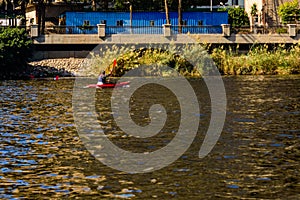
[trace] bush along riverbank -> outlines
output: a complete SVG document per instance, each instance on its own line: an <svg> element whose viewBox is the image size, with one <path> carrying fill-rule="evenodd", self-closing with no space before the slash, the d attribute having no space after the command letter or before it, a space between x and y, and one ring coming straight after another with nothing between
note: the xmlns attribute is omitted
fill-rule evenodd
<svg viewBox="0 0 300 200"><path fill-rule="evenodd" d="M108 73L113 69L113 76L122 76L127 71L143 65L149 65L153 63L157 66L152 72L162 73L157 69L161 66L168 66L174 68L184 76L189 77L199 77L203 73L185 59L185 58L198 55L196 60L199 61L199 66L206 67L207 58L212 59L222 75L275 75L300 74L300 44L296 44L292 46L288 47L281 45L274 47L270 47L267 45L262 45L254 44L250 51L243 54L239 52L238 48L234 51L223 47L215 48L211 50L210 46L203 46L196 44L191 46L180 55L171 52L175 52L172 46L160 49L120 49L124 52L129 52L117 57L114 53L120 51L119 46L100 57L94 54L94 63L85 68L87 73L84 75L90 75L99 73L99 66L110 66L106 69ZM112 59L116 58L117 66L113 68ZM209 71L209 69L205 69L204 71ZM210 54L207 53L208 50Z"/></svg>
<svg viewBox="0 0 300 200"><path fill-rule="evenodd" d="M79 69L84 59L82 58L74 58L52 59L47 59L38 61L28 62L33 53L33 46L32 41L23 28L0 27L0 79L19 79L40 78L60 76L66 77L75 76Z"/></svg>
<svg viewBox="0 0 300 200"><path fill-rule="evenodd" d="M199 65L205 66L206 59L212 59L222 75L273 75L296 74L300 74L300 44L296 44L291 47L287 48L283 45L277 47L272 49L266 45L256 45L247 54L240 54L238 50L227 50L223 47L211 49L210 54L207 53L209 47L203 48L202 45L195 45L186 51L186 55L180 55L172 53L172 47L159 49L124 49L117 47L107 52L100 57L96 55L92 56L91 62L83 58L70 58L48 59L30 62L24 66L9 68L1 68L0 79L20 79L41 78L52 77L97 76L102 65L107 72L113 71L113 76L118 77L122 76L127 71L145 65L156 64L148 75L168 75L168 71L162 71L160 66L168 66L173 68L180 72L184 77L197 77L201 76L201 72L184 58L195 55L199 55ZM122 54L119 52L128 52Z"/></svg>
<svg viewBox="0 0 300 200"><path fill-rule="evenodd" d="M6 78L17 77L21 76L20 73L26 70L27 60L31 57L32 53L32 42L26 33L25 29L13 28L6 27L4 28L0 28L0 78Z"/></svg>
<svg viewBox="0 0 300 200"><path fill-rule="evenodd" d="M300 44L296 44L291 47L287 48L283 45L278 46L271 50L268 45L263 45L255 46L246 54L239 54L238 50L233 52L232 50L226 50L222 47L213 49L211 56L214 61L218 67L221 74L224 75L271 75L300 74Z"/></svg>

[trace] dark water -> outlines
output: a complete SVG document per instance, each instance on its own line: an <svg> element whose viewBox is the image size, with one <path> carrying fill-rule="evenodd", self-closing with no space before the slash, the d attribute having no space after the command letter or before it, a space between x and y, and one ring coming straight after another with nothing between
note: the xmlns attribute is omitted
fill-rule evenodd
<svg viewBox="0 0 300 200"><path fill-rule="evenodd" d="M190 80L196 92L201 106L199 133L188 151L172 164L160 170L143 174L127 174L110 168L95 159L85 148L77 134L73 116L72 101L73 80L62 80L4 81L0 83L0 199L72 198L95 199L107 198L158 199L257 199L300 199L300 119L300 76L244 76L242 77L224 77L228 103L227 116L222 134L217 144L209 155L202 159L197 157L210 117L210 103L204 83L199 80ZM161 87L154 87L150 85L146 92L140 91L132 99L132 119L142 126L150 122L147 116L147 106L140 107L138 98L146 99L149 104L160 103L165 106L168 114L167 124L162 132L156 137L140 140L135 139L123 133L114 123L111 117L110 102L111 89L96 91L96 105L99 121L108 137L117 145L127 150L139 152L157 150L171 141L178 126L180 115L178 104L170 92Z"/></svg>

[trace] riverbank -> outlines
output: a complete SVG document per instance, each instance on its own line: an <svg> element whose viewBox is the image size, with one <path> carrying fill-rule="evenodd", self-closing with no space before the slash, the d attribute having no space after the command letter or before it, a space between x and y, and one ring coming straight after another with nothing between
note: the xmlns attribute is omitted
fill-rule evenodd
<svg viewBox="0 0 300 200"><path fill-rule="evenodd" d="M1 73L0 78L1 79L23 79L40 78L53 77L57 76L62 77L75 77L79 70L84 60L84 58L61 58L57 59L46 59L33 61L29 62L27 66L22 69L17 73L14 71Z"/></svg>
<svg viewBox="0 0 300 200"><path fill-rule="evenodd" d="M56 76L56 75L65 77L76 76L84 60L84 58L61 58L57 59L46 59L35 61L30 62L28 63L29 67L29 74L30 74L36 77L43 77Z"/></svg>
<svg viewBox="0 0 300 200"><path fill-rule="evenodd" d="M280 46L271 50L268 46L258 46L252 49L247 54L240 54L238 51L226 50L221 47L213 49L210 55L214 61L222 75L272 75L295 74L300 74L300 45L297 44L287 49L285 46ZM28 79L33 78L58 77L74 77L78 75L85 58L75 58L62 58L37 60L29 62L27 66L16 73L16 71L12 71L0 74L0 79ZM198 73L194 73L193 66L184 60L175 55L169 54L167 51L144 50L135 51L129 54L125 54L117 59L117 65L114 71L115 72L114 76L122 76L125 71L136 67L138 59L140 65L154 63L176 67L187 76L192 76ZM88 65L87 70L93 73L98 73L101 62L109 59L104 56L103 58L96 57L100 62L95 66Z"/></svg>
<svg viewBox="0 0 300 200"><path fill-rule="evenodd" d="M279 75L296 74L300 74L300 44L296 44L290 47L286 47L285 45L281 45L276 47L265 45L260 45L254 46L248 53L244 54L240 54L238 50L233 51L232 49L226 50L221 47L213 49L211 56L217 66L219 70L222 75Z"/></svg>

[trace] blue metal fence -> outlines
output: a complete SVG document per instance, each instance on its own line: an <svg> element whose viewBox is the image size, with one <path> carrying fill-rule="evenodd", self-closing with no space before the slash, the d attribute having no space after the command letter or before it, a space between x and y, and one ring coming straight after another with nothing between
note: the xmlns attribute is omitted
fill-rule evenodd
<svg viewBox="0 0 300 200"><path fill-rule="evenodd" d="M106 27L105 31L106 35L117 34L163 34L163 27L161 26L122 26L124 27L116 26L106 26Z"/></svg>
<svg viewBox="0 0 300 200"><path fill-rule="evenodd" d="M172 26L171 29L173 34L178 34L180 33L185 34L189 33L194 34L220 34L222 33L222 29L221 25L217 26L182 26L180 32L179 26Z"/></svg>
<svg viewBox="0 0 300 200"><path fill-rule="evenodd" d="M163 30L162 25L166 23L164 12L132 12L132 21L130 21L130 12L65 12L66 22L66 26L73 27L71 31L66 30L66 33L73 34L97 34L97 24L106 23L106 35L115 34L162 34ZM183 22L182 33L222 33L221 24L228 24L228 12L183 12ZM178 12L170 12L169 15L173 33L178 33Z"/></svg>
<svg viewBox="0 0 300 200"><path fill-rule="evenodd" d="M105 30L105 34L107 35L118 34L163 34L163 27L161 26L106 26ZM195 34L221 34L222 32L222 27L220 26L182 26L181 28L181 32L179 26L171 26L172 35L173 34L188 34L186 33ZM55 27L51 27L51 31L47 29L50 33L51 32L62 34L98 34L98 27L96 26L91 26L88 28L84 28L76 26L53 26Z"/></svg>

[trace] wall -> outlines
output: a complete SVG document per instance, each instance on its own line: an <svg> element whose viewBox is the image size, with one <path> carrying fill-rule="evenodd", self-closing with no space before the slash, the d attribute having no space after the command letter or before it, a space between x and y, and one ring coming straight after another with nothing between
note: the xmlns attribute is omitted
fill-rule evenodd
<svg viewBox="0 0 300 200"><path fill-rule="evenodd" d="M35 52L34 59L57 58L67 58L71 57L78 58L85 58L91 52L87 49L83 49L84 45L90 44L94 44L91 50L95 48L119 45L124 47L124 44L131 45L140 45L144 46L154 44L168 44L172 41L173 44L180 45L199 43L223 46L239 45L241 50L243 46L249 48L255 44L266 44L275 45L282 44L291 45L300 42L300 33L295 37L290 37L286 34L233 34L229 37L224 37L220 34L190 34L189 36L182 34L169 38L159 35L113 35L112 37L105 40L100 39L97 35L87 35L90 37L82 37L82 35L71 35L71 36L59 34L52 34L54 35L44 38L42 37L34 39L34 45L39 46L46 46L43 48L36 48L39 49L44 49ZM61 46L56 49L48 50L47 46L52 46L54 45L65 45L65 48ZM78 45L71 46L75 44Z"/></svg>
<svg viewBox="0 0 300 200"><path fill-rule="evenodd" d="M165 37L162 35L153 35L117 34L110 37L104 38L99 38L98 35L80 35L76 34L72 35L62 34L52 34L38 37L33 40L35 45L56 44L63 44L67 45L74 44L105 44L103 45L112 44L124 44L129 43L136 44L151 43L155 44L164 43L171 43L169 42L184 44L191 43L195 43L220 44L230 44L234 43L239 44L270 43L268 44L281 43L287 43L291 44L300 42L300 33L295 37L291 37L287 34L231 34L230 37L225 37L220 34L189 34L191 35L183 34L176 35L169 37Z"/></svg>

